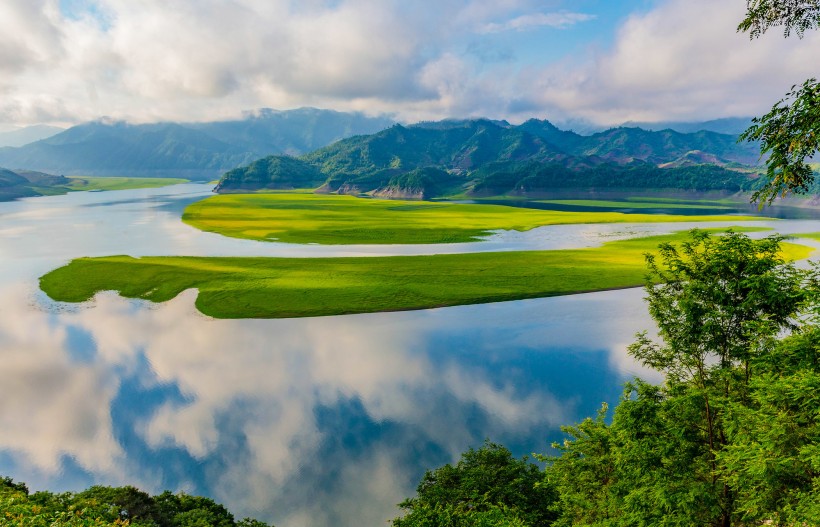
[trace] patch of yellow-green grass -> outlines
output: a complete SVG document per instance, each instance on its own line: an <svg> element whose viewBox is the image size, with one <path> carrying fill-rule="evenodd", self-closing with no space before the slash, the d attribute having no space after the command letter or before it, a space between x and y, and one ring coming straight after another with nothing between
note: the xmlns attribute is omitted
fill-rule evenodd
<svg viewBox="0 0 820 527"><path fill-rule="evenodd" d="M511 230L524 231L544 225L590 223L622 223L699 221L750 221L764 219L755 216L703 215L694 216L651 214L625 214L618 212L572 212L531 209L500 205L368 199L342 195L276 194L231 194L214 196L187 206L182 221L202 230L236 238L293 243L344 244L393 244L452 243L476 241L496 230Z"/></svg>
<svg viewBox="0 0 820 527"><path fill-rule="evenodd" d="M598 248L571 250L457 254L422 256L332 258L154 257L116 256L78 259L41 277L40 286L53 300L73 302L87 301L98 291L114 290L126 297L164 302L190 287L200 290L195 305L204 314L218 318L287 318L420 309L543 297L637 286L643 284L646 271L644 255L664 242L679 242L688 236L684 233L610 242ZM783 243L784 256L791 259L806 258L812 251L809 247Z"/></svg>
<svg viewBox="0 0 820 527"><path fill-rule="evenodd" d="M751 202L737 197L715 198L705 198L691 199L648 196L632 196L624 199L627 201L668 204L680 204L707 205L711 204L716 205L725 205L729 206L736 205L747 205Z"/></svg>
<svg viewBox="0 0 820 527"><path fill-rule="evenodd" d="M562 199L554 200L536 200L540 203L563 205L582 207L611 208L650 209L664 208L669 209L713 209L724 210L728 208L727 206L713 204L706 202L700 204L693 202L689 202L685 203L672 200L666 202L650 201L646 201L638 199L632 199L620 201L614 200L602 200Z"/></svg>
<svg viewBox="0 0 820 527"><path fill-rule="evenodd" d="M190 180L178 178L159 178L137 177L99 177L77 176L67 176L72 180L67 189L74 191L88 191L93 190L98 191L155 188L185 183Z"/></svg>
<svg viewBox="0 0 820 527"><path fill-rule="evenodd" d="M810 233L792 234L791 237L798 238L805 238L812 239L820 241L820 232L813 232L815 233Z"/></svg>

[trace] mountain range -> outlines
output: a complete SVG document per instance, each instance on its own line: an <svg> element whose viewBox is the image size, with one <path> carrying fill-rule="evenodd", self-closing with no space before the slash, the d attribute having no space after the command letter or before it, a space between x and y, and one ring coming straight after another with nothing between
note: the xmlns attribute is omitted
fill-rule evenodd
<svg viewBox="0 0 820 527"><path fill-rule="evenodd" d="M0 147L19 147L43 139L50 137L63 131L63 128L45 125L34 125L27 127L0 132Z"/></svg>
<svg viewBox="0 0 820 527"><path fill-rule="evenodd" d="M548 121L533 119L516 126L507 122L478 119L425 122L410 126L396 125L376 133L347 138L299 157L272 156L227 172L216 187L218 192L244 191L265 188L317 188L323 192L368 193L380 196L428 198L463 194L486 195L537 193L559 188L651 188L740 191L752 187L755 177L750 167L759 163L758 145L737 142L736 136L706 131L685 134L670 130L650 131L637 128L617 128L586 136L559 129Z"/></svg>
<svg viewBox="0 0 820 527"><path fill-rule="evenodd" d="M0 166L19 168L62 174L150 176L174 176L202 179L215 177L227 170L267 155L276 154L299 155L351 135L373 133L391 125L393 121L385 117L368 117L360 113L346 113L309 108L285 111L261 110L240 120L203 123L178 123L132 124L103 120L78 125L50 137L16 148L0 148Z"/></svg>

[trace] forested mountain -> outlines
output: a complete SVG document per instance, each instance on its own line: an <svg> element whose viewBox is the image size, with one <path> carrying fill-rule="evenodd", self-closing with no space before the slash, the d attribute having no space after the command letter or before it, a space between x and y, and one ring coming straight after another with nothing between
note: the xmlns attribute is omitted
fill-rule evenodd
<svg viewBox="0 0 820 527"><path fill-rule="evenodd" d="M736 136L701 130L693 133L681 133L670 129L651 131L639 128L620 127L587 136L583 136L570 132L560 130L548 121L541 121L532 119L522 124L519 128L542 138L572 155L585 157L594 156L610 161L622 163L638 160L650 162L656 164L671 162L693 151L701 151L714 155L720 164L733 162L748 165L758 164L759 150L755 145L748 143L738 144Z"/></svg>
<svg viewBox="0 0 820 527"><path fill-rule="evenodd" d="M547 121L531 120L517 126L501 121L477 120L449 120L408 126L396 125L375 134L351 137L297 158L279 159L274 158L230 171L219 183L216 191L246 190L256 188L316 188L317 170L325 176L319 191L351 193L371 192L377 195L401 197L432 197L459 194L490 195L536 193L557 189L643 189L647 188L740 191L753 187L754 173L740 167L756 162L757 154L753 146L737 145L736 137L708 132L682 134L669 130L653 132L632 128L621 128L587 136L561 130ZM306 179L282 176L280 168L286 163L294 173L306 174ZM262 167L275 167L265 179Z"/></svg>
<svg viewBox="0 0 820 527"><path fill-rule="evenodd" d="M385 118L370 118L360 114L303 108L290 111L263 110L242 120L191 124L166 123L135 125L119 122L97 121L76 126L54 136L17 148L0 148L0 166L31 169L64 174L165 176L171 175L199 178L215 177L227 170L270 154L298 154L310 151L350 135L376 132L393 123Z"/></svg>

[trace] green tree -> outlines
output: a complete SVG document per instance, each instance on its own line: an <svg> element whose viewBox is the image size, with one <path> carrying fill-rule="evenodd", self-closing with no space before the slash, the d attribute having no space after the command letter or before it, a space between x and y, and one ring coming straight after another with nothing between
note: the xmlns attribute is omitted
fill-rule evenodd
<svg viewBox="0 0 820 527"><path fill-rule="evenodd" d="M18 527L190 527L267 527L267 524L249 518L236 522L228 509L208 498L167 492L156 496L152 496L133 487L113 487L94 486L79 493L54 494L49 492L37 492L30 495L25 484L13 482L10 478L0 478L0 525L12 525Z"/></svg>
<svg viewBox="0 0 820 527"><path fill-rule="evenodd" d="M776 525L820 525L820 328L810 323L784 340L770 343L768 351L755 359L755 368L759 372L751 382L748 405L733 401L727 409L727 445L717 456L721 474L737 494L736 507L739 516L747 523L771 522Z"/></svg>
<svg viewBox="0 0 820 527"><path fill-rule="evenodd" d="M405 511L405 515L393 520L393 527L454 527L480 525L508 525L512 527L538 527L550 525L555 515L550 508L556 497L551 487L542 483L542 474L539 467L525 458L517 459L503 446L490 442L486 442L481 448L467 450L455 465L448 464L432 471L427 471L418 486L416 497L405 500L398 505Z"/></svg>
<svg viewBox="0 0 820 527"><path fill-rule="evenodd" d="M664 383L657 387L639 380L629 383L608 424L604 407L598 417L565 429L569 439L556 447L561 455L551 458L544 478L558 490L561 516L556 525L619 526L715 526L748 525L747 518L768 521L784 517L810 519L808 504L818 498L811 470L816 442L813 430L818 417L815 396L807 396L811 383L785 377L783 364L808 362L819 348L806 345L799 361L771 351L781 348L780 335L788 329L802 335L808 329L804 313L816 303L816 283L811 270L799 270L779 257L781 238L773 237L757 241L733 232L716 238L694 230L689 241L679 247L661 245L659 259L648 255L649 275L646 289L649 310L659 329L660 343L641 333L629 352L641 362L666 374ZM781 469L762 477L754 445L765 438L770 449L782 448L777 459ZM810 409L797 419L782 421L784 404ZM800 389L783 392L783 398L765 391L767 384L789 387L791 382ZM754 502L763 482L769 487L765 507ZM785 431L783 436L766 436L773 430ZM760 411L760 421L750 419ZM791 464L800 457L803 464Z"/></svg>
<svg viewBox="0 0 820 527"><path fill-rule="evenodd" d="M753 199L762 203L766 201L770 203L779 195L783 196L790 192L805 193L814 180L813 171L806 161L820 149L820 84L814 77L805 81L800 87L794 85L786 97L775 104L769 113L753 120L753 125L740 136L741 140L761 142L761 155L769 155L767 162L767 172L768 184L754 194ZM748 32L751 38L758 38L772 27L783 27L786 38L793 32L801 38L806 30L819 28L820 22L820 2L816 0L747 0L747 14L738 27L739 31Z"/></svg>

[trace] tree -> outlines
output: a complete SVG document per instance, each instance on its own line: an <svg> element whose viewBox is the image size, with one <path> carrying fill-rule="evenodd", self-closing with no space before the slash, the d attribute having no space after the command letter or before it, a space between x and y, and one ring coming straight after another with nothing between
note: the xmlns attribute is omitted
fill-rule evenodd
<svg viewBox="0 0 820 527"><path fill-rule="evenodd" d="M538 527L550 525L555 515L550 508L556 497L550 486L541 484L542 474L538 466L526 460L514 458L507 448L488 441L480 448L467 450L456 465L447 464L435 470L426 472L417 488L417 496L398 504L407 514L392 521L394 527L427 527L494 526L507 525L511 527Z"/></svg>
<svg viewBox="0 0 820 527"><path fill-rule="evenodd" d="M0 525L13 525L21 527L256 527L269 527L265 523L249 518L237 522L226 508L208 498L167 492L154 497L131 486L117 488L94 486L77 494L71 493L55 494L48 492L29 493L25 484L15 483L9 478L0 477Z"/></svg>
<svg viewBox="0 0 820 527"><path fill-rule="evenodd" d="M814 77L805 81L800 87L794 85L786 97L775 104L770 112L761 117L753 119L753 125L740 136L741 141L761 141L761 155L768 154L767 171L768 184L754 194L753 200L771 203L778 195L783 196L792 191L797 193L806 192L814 179L813 171L806 161L820 149L820 84ZM801 39L807 29L817 29L820 24L820 0L747 0L747 15L738 27L738 31L748 32L751 38L757 38L773 27L783 27L786 38L793 32Z"/></svg>
<svg viewBox="0 0 820 527"><path fill-rule="evenodd" d="M769 352L757 357L755 366L759 373L751 383L749 401L745 405L735 401L727 407L727 445L717 456L721 474L736 492L736 510L744 521L758 523L769 521L777 525L820 525L820 328L811 324L785 339L771 343Z"/></svg>
<svg viewBox="0 0 820 527"><path fill-rule="evenodd" d="M666 374L660 387L638 380L628 384L607 425L605 406L597 418L566 429L568 440L555 447L561 455L549 459L545 477L558 491L560 516L556 526L743 526L750 517L761 523L786 518L812 525L820 492L820 480L812 470L820 472L820 452L817 445L820 417L812 383L819 379L806 373L807 364L820 364L817 344L820 336L801 340L803 344L787 354L781 336L786 330L798 335L814 335L807 313L817 305L817 283L812 270L799 270L780 257L781 239L776 236L757 241L733 232L717 237L693 230L690 240L678 247L662 244L659 257L647 256L650 271L646 288L649 310L658 327L661 342L652 341L644 332L628 351L641 362ZM756 445L767 445L765 458ZM767 392L767 385L783 388Z"/></svg>

